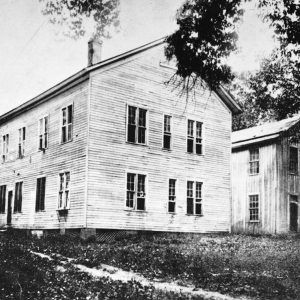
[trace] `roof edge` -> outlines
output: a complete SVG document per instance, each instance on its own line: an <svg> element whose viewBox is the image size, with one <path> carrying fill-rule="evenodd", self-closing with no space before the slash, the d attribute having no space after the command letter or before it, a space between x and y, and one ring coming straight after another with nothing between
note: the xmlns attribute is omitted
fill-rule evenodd
<svg viewBox="0 0 300 300"><path fill-rule="evenodd" d="M225 89L221 84L219 87L214 90L217 94L223 101L227 106L233 113L235 115L242 113L243 110L242 109L238 103L235 100L231 93Z"/></svg>
<svg viewBox="0 0 300 300"><path fill-rule="evenodd" d="M102 61L97 64L85 68L67 78L45 91L35 97L16 107L0 116L0 124L2 124L18 115L24 110L28 110L42 102L52 96L57 94L61 90L72 84L75 80L77 82L81 78L87 76L87 80L90 72L97 69L126 58L162 44L165 42L166 37L163 37L134 49L112 57Z"/></svg>

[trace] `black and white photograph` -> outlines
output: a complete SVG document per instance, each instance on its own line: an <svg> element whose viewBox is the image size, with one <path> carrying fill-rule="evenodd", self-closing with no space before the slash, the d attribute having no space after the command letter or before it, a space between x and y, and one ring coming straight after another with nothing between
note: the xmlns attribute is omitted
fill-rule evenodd
<svg viewBox="0 0 300 300"><path fill-rule="evenodd" d="M21 300L186 300L279 300L300 299L300 0L13 0L0 0L0 299Z"/></svg>

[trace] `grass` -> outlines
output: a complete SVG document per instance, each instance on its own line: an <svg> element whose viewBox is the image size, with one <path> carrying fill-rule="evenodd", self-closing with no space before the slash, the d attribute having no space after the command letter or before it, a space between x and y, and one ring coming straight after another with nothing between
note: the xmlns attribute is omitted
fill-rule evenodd
<svg viewBox="0 0 300 300"><path fill-rule="evenodd" d="M183 285L191 284L205 289L235 296L245 296L261 299L298 299L300 292L300 238L296 236L288 236L282 237L225 235L225 236L210 235L168 234L144 234L104 243L98 243L94 241L83 242L73 237L53 235L40 240L32 238L18 237L9 235L0 237L0 299L18 299L21 285L23 299L85 299L89 297L93 299L185 299L178 295L158 292L152 287L144 287L136 282L132 282L128 285L120 282L113 282L108 278L95 281L85 274L79 272L69 265L64 273L57 270L55 262L48 262L38 257L34 257L29 250L50 254L57 253L68 257L75 258L77 262L90 267L96 267L103 263L142 274L149 279L159 279L167 281L176 281ZM66 297L55 298L55 295L61 293ZM42 294L45 288L48 294Z"/></svg>

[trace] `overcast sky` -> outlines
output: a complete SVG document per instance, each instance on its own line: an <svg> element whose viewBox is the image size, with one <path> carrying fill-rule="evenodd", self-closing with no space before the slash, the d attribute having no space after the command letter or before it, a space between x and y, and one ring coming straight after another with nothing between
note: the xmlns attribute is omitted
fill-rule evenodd
<svg viewBox="0 0 300 300"><path fill-rule="evenodd" d="M0 115L28 100L85 67L87 63L87 41L90 37L89 33L83 38L77 41L62 36L59 28L48 23L46 17L41 14L41 6L38 0L0 0L0 34L1 38L0 49ZM120 25L119 32L114 34L112 38L104 43L103 52L103 59L114 55L160 38L170 33L176 29L175 14L182 0L121 0L120 15ZM271 34L266 25L257 18L256 12L251 6L246 9L245 20L240 30L240 53L231 57L229 61L235 71L252 70L258 67L259 58L269 54L274 44Z"/></svg>

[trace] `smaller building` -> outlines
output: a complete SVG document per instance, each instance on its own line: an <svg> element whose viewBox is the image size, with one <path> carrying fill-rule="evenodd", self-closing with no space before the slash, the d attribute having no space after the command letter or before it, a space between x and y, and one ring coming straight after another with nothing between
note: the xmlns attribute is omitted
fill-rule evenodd
<svg viewBox="0 0 300 300"><path fill-rule="evenodd" d="M254 127L247 129L234 132L232 136L232 231L238 233L242 232L251 233L267 233L272 234L294 232L300 231L299 212L299 189L300 185L299 176L299 143L294 142L295 133L299 131L300 123L300 115L276 122Z"/></svg>

